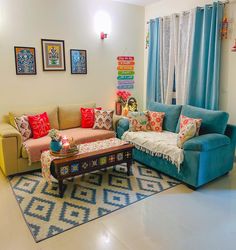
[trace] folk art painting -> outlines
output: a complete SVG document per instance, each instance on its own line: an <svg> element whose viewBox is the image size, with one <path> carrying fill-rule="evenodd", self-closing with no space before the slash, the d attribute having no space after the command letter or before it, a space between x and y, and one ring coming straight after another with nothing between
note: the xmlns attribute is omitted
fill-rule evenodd
<svg viewBox="0 0 236 250"><path fill-rule="evenodd" d="M87 55L86 50L71 49L70 51L71 65L71 74L87 74Z"/></svg>
<svg viewBox="0 0 236 250"><path fill-rule="evenodd" d="M36 75L36 63L35 52L35 48L31 47L19 47L16 46L14 47L15 55L16 75Z"/></svg>
<svg viewBox="0 0 236 250"><path fill-rule="evenodd" d="M43 68L44 71L64 71L66 70L65 59L65 54L64 41L62 40L57 40L43 39L41 40L42 46Z"/></svg>

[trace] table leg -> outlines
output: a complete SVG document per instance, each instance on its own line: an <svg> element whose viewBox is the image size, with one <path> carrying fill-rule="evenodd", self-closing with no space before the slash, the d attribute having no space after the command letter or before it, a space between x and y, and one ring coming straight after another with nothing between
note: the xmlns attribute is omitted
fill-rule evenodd
<svg viewBox="0 0 236 250"><path fill-rule="evenodd" d="M63 198L63 188L64 190L63 185L63 180L58 180L59 190L59 194L60 198Z"/></svg>
<svg viewBox="0 0 236 250"><path fill-rule="evenodd" d="M128 161L127 164L127 175L130 176L131 174L132 161Z"/></svg>

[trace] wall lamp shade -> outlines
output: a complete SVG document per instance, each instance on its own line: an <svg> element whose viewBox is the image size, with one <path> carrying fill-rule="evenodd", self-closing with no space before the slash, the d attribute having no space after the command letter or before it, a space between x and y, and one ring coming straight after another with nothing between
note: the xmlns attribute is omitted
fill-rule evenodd
<svg viewBox="0 0 236 250"><path fill-rule="evenodd" d="M108 34L110 34L111 30L111 20L110 15L106 12L102 11L98 11L95 15L94 22L95 26L95 30L96 32L100 37L103 41L106 37L107 39Z"/></svg>

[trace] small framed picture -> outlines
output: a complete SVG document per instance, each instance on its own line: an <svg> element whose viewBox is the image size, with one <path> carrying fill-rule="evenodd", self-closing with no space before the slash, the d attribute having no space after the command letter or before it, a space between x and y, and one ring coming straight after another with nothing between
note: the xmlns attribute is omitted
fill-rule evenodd
<svg viewBox="0 0 236 250"><path fill-rule="evenodd" d="M37 74L36 69L36 65L35 48L31 47L21 47L15 46L14 48L15 56L15 60L16 74L19 75L35 75Z"/></svg>
<svg viewBox="0 0 236 250"><path fill-rule="evenodd" d="M87 74L87 54L86 50L72 49L70 50L71 68L71 74Z"/></svg>
<svg viewBox="0 0 236 250"><path fill-rule="evenodd" d="M64 42L65 41L61 40L41 39L42 49L43 69L45 71L64 71L66 70L65 59L65 53Z"/></svg>

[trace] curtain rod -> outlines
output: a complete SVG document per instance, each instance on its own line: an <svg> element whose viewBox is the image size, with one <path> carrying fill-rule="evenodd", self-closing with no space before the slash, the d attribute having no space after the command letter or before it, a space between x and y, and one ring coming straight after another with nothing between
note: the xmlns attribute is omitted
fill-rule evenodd
<svg viewBox="0 0 236 250"><path fill-rule="evenodd" d="M231 1L227 0L225 1L221 1L220 4L223 4L225 6L227 4L229 4L235 2L235 0ZM181 13L186 14L190 13L190 11L184 11ZM206 6L212 7L212 4L207 4ZM204 9L204 7L203 7L199 7L197 8ZM147 21L147 24L151 23L149 22L151 21ZM177 13L176 15L178 15Z"/></svg>

